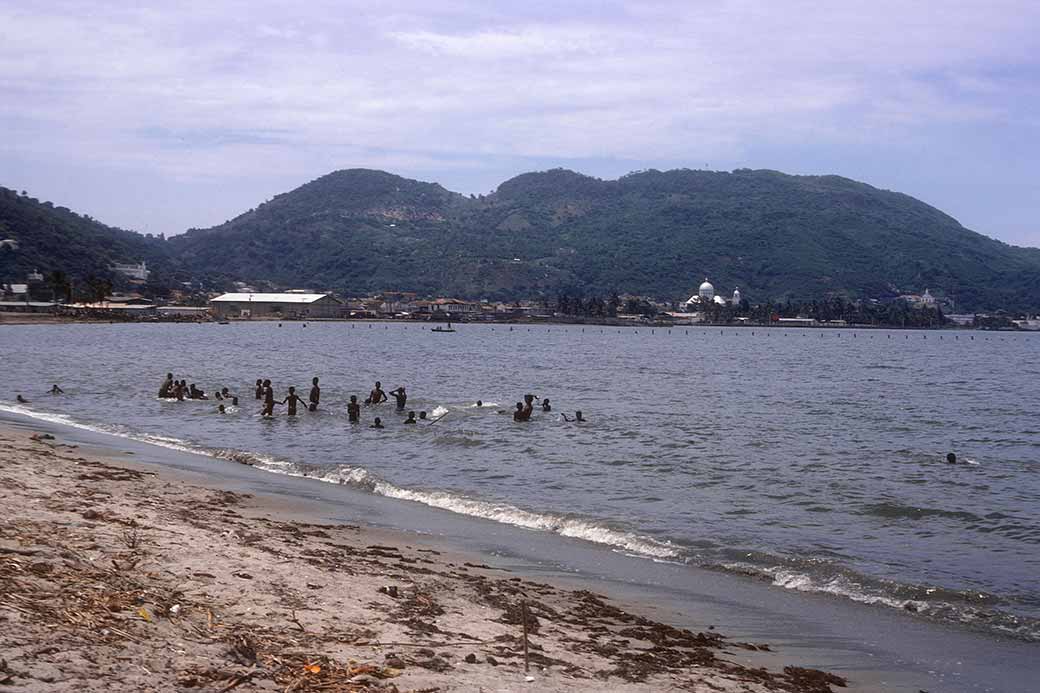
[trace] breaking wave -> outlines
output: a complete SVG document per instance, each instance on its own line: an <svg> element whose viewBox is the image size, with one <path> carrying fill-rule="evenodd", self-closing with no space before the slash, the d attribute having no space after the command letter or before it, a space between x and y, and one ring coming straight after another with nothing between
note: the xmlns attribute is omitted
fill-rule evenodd
<svg viewBox="0 0 1040 693"><path fill-rule="evenodd" d="M459 514L604 545L619 551L658 561L682 562L770 581L776 587L803 592L827 594L870 605L876 605L916 613L927 618L964 624L1032 642L1040 642L1040 619L1017 616L1000 608L1002 600L990 594L902 584L868 577L837 566L810 561L809 565L763 553L743 554L744 560L711 560L712 548L696 557L690 549L585 518L526 510L507 503L478 499L444 491L403 488L395 485L361 467L339 466L332 470L312 468L286 459L233 448L211 448L168 436L135 432L116 426L85 424L63 414L44 412L17 405L0 404L0 410L50 423L128 439L173 450L256 467L264 471L348 486L389 498L410 501ZM867 512L888 516L917 515L923 512L871 505Z"/></svg>
<svg viewBox="0 0 1040 693"><path fill-rule="evenodd" d="M510 504L491 502L442 491L409 489L396 486L360 467L340 466L332 471L315 471L291 461L249 451L227 448L210 448L172 437L126 431L113 426L87 425L61 414L46 413L22 407L0 405L0 411L6 411L48 422L137 441L177 451L205 456L251 466L270 472L314 479L325 482L350 486L386 497L410 501L464 515L585 540L656 559L673 559L681 557L681 549L673 545L585 519L549 513L541 513L525 510ZM434 412L448 410L438 407Z"/></svg>

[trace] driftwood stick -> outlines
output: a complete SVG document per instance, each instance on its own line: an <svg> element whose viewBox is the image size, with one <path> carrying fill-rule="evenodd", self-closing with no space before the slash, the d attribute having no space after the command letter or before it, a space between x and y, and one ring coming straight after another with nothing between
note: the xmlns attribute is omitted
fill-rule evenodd
<svg viewBox="0 0 1040 693"><path fill-rule="evenodd" d="M522 600L521 604L523 631L523 640L524 662L525 672L529 672L528 631L528 612L526 600Z"/></svg>

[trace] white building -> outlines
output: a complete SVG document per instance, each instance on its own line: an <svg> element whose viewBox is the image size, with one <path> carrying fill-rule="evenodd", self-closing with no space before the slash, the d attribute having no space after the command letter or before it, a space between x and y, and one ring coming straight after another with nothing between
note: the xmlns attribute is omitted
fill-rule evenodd
<svg viewBox="0 0 1040 693"><path fill-rule="evenodd" d="M111 266L111 270L122 274L136 280L147 281L150 271L146 268L146 264L143 260L140 264L115 264Z"/></svg>
<svg viewBox="0 0 1040 693"><path fill-rule="evenodd" d="M732 306L736 307L740 306L741 296L739 288L735 288L732 296L731 303Z"/></svg>
<svg viewBox="0 0 1040 693"><path fill-rule="evenodd" d="M286 293L227 293L210 300L211 311L219 318L293 317L298 318L333 318L342 316L343 308L341 301L328 294L314 293L284 292Z"/></svg>
<svg viewBox="0 0 1040 693"><path fill-rule="evenodd" d="M702 305L713 302L720 305L726 305L726 300L720 296L717 296L713 285L705 278L704 282L699 286L697 294L691 297L683 303L684 308L688 310L693 310Z"/></svg>

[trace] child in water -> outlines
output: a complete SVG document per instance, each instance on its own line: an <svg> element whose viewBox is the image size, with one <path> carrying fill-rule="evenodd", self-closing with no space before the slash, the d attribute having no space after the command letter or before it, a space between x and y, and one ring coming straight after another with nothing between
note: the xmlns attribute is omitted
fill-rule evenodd
<svg viewBox="0 0 1040 693"><path fill-rule="evenodd" d="M287 397L282 402L283 405L288 404L288 409L287 414L290 416L296 416L297 412L297 404L304 401L297 395L294 387L290 387Z"/></svg>
<svg viewBox="0 0 1040 693"><path fill-rule="evenodd" d="M261 412L262 416L269 417L273 416L273 407L275 403L274 399L273 390L270 380L264 380L262 383L264 404Z"/></svg>
<svg viewBox="0 0 1040 693"><path fill-rule="evenodd" d="M404 387L402 386L388 393L395 398L398 411L404 411L407 401L407 395Z"/></svg>
<svg viewBox="0 0 1040 693"><path fill-rule="evenodd" d="M313 412L317 410L320 399L320 395L319 378L315 376L312 380L312 387L309 394L309 411Z"/></svg>
<svg viewBox="0 0 1040 693"><path fill-rule="evenodd" d="M350 396L350 402L347 408L349 423L359 423L360 411L360 406L357 401L357 396Z"/></svg>
<svg viewBox="0 0 1040 693"><path fill-rule="evenodd" d="M380 417L375 417L374 422L370 427L370 428L379 429L383 429L384 427L382 424Z"/></svg>
<svg viewBox="0 0 1040 693"><path fill-rule="evenodd" d="M403 423L406 424L417 424L416 415L416 411L409 411L407 418Z"/></svg>

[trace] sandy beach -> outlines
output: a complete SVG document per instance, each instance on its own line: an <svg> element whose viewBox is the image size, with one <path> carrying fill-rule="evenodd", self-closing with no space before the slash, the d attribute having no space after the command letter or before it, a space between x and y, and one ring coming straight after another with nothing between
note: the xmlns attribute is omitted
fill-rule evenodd
<svg viewBox="0 0 1040 693"><path fill-rule="evenodd" d="M615 606L605 596L527 580L447 552L409 544L406 537L355 526L318 524L290 520L265 499L186 483L152 467L91 455L50 436L0 427L0 478L4 511L0 533L0 689L56 691L156 690L413 691L828 691L844 683L838 677L792 666L770 671L735 663L733 655L769 645L735 642L712 630L693 632L658 623ZM525 608L528 637L525 672L524 636Z"/></svg>

